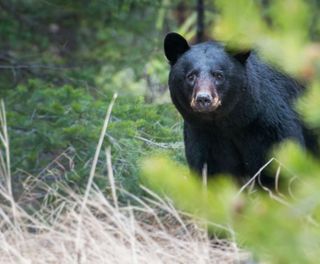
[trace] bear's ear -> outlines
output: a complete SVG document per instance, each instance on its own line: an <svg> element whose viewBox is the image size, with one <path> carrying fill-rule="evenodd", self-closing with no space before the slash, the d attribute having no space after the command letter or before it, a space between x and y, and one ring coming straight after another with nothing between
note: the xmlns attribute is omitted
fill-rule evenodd
<svg viewBox="0 0 320 264"><path fill-rule="evenodd" d="M171 65L174 65L179 57L188 50L190 49L190 47L186 40L180 35L176 33L172 32L167 34L164 40L164 50L166 58L168 59Z"/></svg>
<svg viewBox="0 0 320 264"><path fill-rule="evenodd" d="M228 53L234 58L242 64L244 65L246 62L251 53L251 50L236 50L231 48L225 47L226 52Z"/></svg>
<svg viewBox="0 0 320 264"><path fill-rule="evenodd" d="M249 50L245 50L247 51L243 51L233 54L233 57L237 60L242 64L244 65L246 62L251 53L251 51Z"/></svg>

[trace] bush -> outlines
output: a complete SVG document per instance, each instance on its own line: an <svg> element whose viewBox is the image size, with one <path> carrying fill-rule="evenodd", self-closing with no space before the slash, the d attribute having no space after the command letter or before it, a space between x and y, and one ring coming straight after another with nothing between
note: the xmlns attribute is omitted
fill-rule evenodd
<svg viewBox="0 0 320 264"><path fill-rule="evenodd" d="M11 140L12 165L13 169L20 169L36 174L67 148L71 147L75 152L75 167L63 177L76 184L82 184L86 182L91 158L93 157L100 133L105 113L112 96L110 92L102 95L95 90L89 91L82 87L76 87L70 84L59 86L36 79L30 79L27 84L20 84L17 89L9 90L6 97L8 126ZM167 150L178 159L182 156L180 149L170 147L170 144L181 141L181 127L179 118L172 106L168 104L156 105L144 103L143 97L133 96L122 96L116 102L113 109L112 116L105 138L105 146L112 145L112 158L116 177L123 186L129 190L137 193L138 183L138 171L137 160L142 157L150 155L150 152L163 152ZM100 175L105 175L105 165L101 156L99 171ZM106 181L100 180L106 177L98 177L100 186L105 186Z"/></svg>

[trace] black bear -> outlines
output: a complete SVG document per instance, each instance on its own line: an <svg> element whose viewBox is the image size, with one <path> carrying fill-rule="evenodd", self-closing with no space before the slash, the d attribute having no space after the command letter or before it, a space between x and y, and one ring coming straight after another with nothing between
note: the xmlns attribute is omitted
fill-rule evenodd
<svg viewBox="0 0 320 264"><path fill-rule="evenodd" d="M169 77L169 87L172 101L184 119L184 137L186 157L190 168L201 174L204 164L206 164L208 174L227 173L234 175L240 180L255 175L260 168L267 162L266 156L272 145L288 138L295 140L305 147L314 143L313 138L307 138L306 131L293 107L293 103L302 90L301 85L293 79L262 62L254 52L246 51L237 53L229 51L220 43L211 41L190 46L182 36L176 33L168 33L164 41L164 48L165 54L171 66ZM269 185L271 178L262 174L262 181Z"/></svg>

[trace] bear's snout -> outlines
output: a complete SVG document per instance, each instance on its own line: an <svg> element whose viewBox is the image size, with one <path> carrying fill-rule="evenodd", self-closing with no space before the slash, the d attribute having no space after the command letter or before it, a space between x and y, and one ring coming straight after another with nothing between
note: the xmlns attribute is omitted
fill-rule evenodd
<svg viewBox="0 0 320 264"><path fill-rule="evenodd" d="M206 107L210 106L210 103L211 105L213 99L211 95L207 93L198 93L195 100L196 100L196 104L197 104L201 107Z"/></svg>
<svg viewBox="0 0 320 264"><path fill-rule="evenodd" d="M221 102L218 96L213 97L210 93L204 92L198 92L193 98L191 102L191 106L194 111L201 112L211 112L221 105Z"/></svg>

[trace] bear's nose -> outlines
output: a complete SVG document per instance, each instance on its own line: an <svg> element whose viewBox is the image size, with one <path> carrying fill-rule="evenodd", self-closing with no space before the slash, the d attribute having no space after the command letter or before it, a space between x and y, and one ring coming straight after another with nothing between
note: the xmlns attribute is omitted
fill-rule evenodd
<svg viewBox="0 0 320 264"><path fill-rule="evenodd" d="M207 106L211 105L212 101L212 96L210 94L206 93L198 93L196 97L196 102L199 106L203 107L207 107Z"/></svg>

